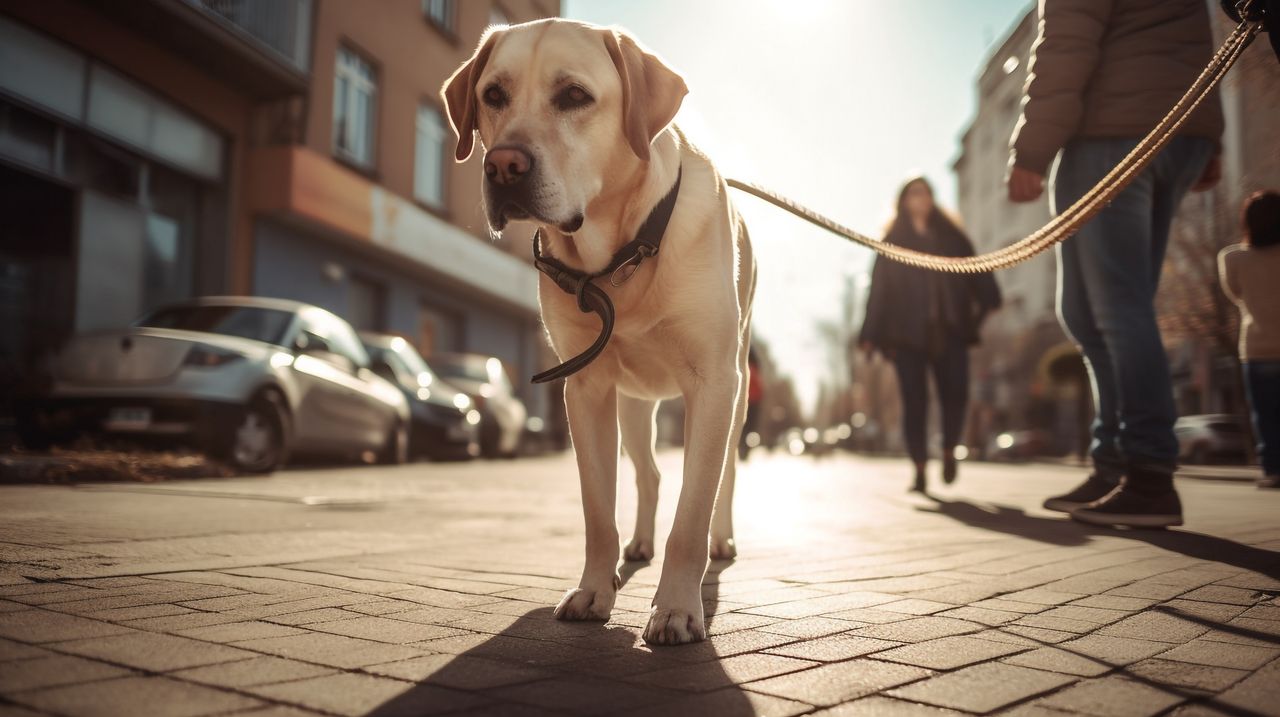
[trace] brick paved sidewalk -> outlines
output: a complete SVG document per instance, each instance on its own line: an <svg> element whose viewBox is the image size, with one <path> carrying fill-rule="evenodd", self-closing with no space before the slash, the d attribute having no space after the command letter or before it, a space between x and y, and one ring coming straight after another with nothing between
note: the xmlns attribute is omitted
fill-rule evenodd
<svg viewBox="0 0 1280 717"><path fill-rule="evenodd" d="M1182 481L1188 528L1158 533L1081 527L1035 507L1043 496L1068 487L1080 473L1055 467L968 466L957 486L930 499L905 495L905 468L892 462L757 457L742 470L737 519L742 557L732 564L714 564L704 586L711 638L705 644L649 649L639 638L661 565L626 566L614 616L607 624L555 622L550 608L577 579L582 542L576 479L568 456L533 461L287 473L268 479L93 488L3 487L0 496L0 715L426 715L430 714L875 715L953 714L1280 715L1280 495L1233 483ZM679 486L679 455L666 454L660 526L665 531ZM629 529L633 491L623 469L621 527Z"/></svg>

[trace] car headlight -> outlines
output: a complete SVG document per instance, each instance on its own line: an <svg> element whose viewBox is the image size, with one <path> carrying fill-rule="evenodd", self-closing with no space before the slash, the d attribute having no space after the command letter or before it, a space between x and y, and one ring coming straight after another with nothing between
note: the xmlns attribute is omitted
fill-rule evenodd
<svg viewBox="0 0 1280 717"><path fill-rule="evenodd" d="M219 367L246 358L243 354L207 345L197 344L187 353L183 365L208 368Z"/></svg>

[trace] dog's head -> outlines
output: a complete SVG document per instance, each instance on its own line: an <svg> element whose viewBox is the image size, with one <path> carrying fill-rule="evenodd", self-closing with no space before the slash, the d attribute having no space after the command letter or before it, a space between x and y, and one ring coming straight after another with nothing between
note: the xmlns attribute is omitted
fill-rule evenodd
<svg viewBox="0 0 1280 717"><path fill-rule="evenodd" d="M492 230L501 231L510 219L524 219L571 234L581 228L591 204L612 177L624 176L638 163L649 161L651 142L671 123L687 90L682 78L622 31L563 20L547 20L488 31L472 57L457 70L441 91L457 139L456 159L460 162L470 158L477 132L485 155L483 190L488 221Z"/></svg>

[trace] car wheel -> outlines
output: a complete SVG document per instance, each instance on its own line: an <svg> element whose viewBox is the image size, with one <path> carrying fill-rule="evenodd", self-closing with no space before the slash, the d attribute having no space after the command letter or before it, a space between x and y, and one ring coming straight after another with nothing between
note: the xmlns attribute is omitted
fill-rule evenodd
<svg viewBox="0 0 1280 717"><path fill-rule="evenodd" d="M402 423L397 421L389 432L384 445L377 455L377 463L385 465L397 465L406 463L408 459L408 451L409 437L407 427Z"/></svg>
<svg viewBox="0 0 1280 717"><path fill-rule="evenodd" d="M273 392L268 392L255 399L240 412L236 425L226 438L220 457L227 461L237 471L245 473L270 473L282 466L287 460L287 418L279 396Z"/></svg>

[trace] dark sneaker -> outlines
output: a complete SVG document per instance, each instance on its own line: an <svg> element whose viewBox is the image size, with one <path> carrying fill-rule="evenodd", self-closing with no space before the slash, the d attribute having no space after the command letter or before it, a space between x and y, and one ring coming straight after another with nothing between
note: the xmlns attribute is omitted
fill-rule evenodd
<svg viewBox="0 0 1280 717"><path fill-rule="evenodd" d="M1106 497L1071 511L1070 515L1074 520L1099 525L1141 528L1158 528L1183 525L1181 502L1176 491L1172 487L1149 492L1136 489L1128 485L1123 485Z"/></svg>
<svg viewBox="0 0 1280 717"><path fill-rule="evenodd" d="M943 464L942 479L945 484L949 485L954 483L958 474L958 461L952 456L948 456L944 458Z"/></svg>
<svg viewBox="0 0 1280 717"><path fill-rule="evenodd" d="M1105 497L1118 486L1118 481L1109 480L1093 473L1081 485L1068 493L1050 498L1044 501L1043 507L1048 510L1068 513L1087 504L1100 500Z"/></svg>
<svg viewBox="0 0 1280 717"><path fill-rule="evenodd" d="M922 493L926 493L926 481L925 468L922 466L917 466L916 472L912 486L908 492Z"/></svg>
<svg viewBox="0 0 1280 717"><path fill-rule="evenodd" d="M1280 475L1271 475L1258 479L1256 484L1259 489L1275 489L1280 488Z"/></svg>

